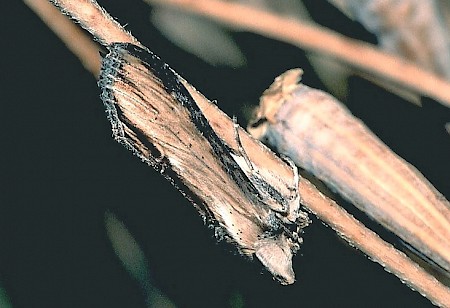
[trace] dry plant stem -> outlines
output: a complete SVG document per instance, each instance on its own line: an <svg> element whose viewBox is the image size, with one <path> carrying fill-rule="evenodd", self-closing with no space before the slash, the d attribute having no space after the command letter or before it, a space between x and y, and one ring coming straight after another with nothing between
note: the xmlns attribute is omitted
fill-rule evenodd
<svg viewBox="0 0 450 308"><path fill-rule="evenodd" d="M100 7L96 1L92 0L49 0L62 10L61 11L66 14L79 23L82 27L88 31L103 45L108 45L114 42L125 42L134 44L142 47L142 44L128 32L124 30L120 24L113 19L104 9Z"/></svg>
<svg viewBox="0 0 450 308"><path fill-rule="evenodd" d="M378 42L382 49L410 60L424 68L434 72L448 80L450 79L450 42L447 32L447 26L443 20L442 13L439 9L438 1L428 0L405 0L401 1L393 0L362 0L356 1L352 0L336 1L330 0L330 2L345 10L351 18L360 22L364 27L377 36Z"/></svg>
<svg viewBox="0 0 450 308"><path fill-rule="evenodd" d="M82 62L83 66L94 75L97 76L100 69L99 55L97 45L86 35L82 31L82 30L60 13L58 9L47 0L24 0L25 4L31 8L58 36L67 46Z"/></svg>
<svg viewBox="0 0 450 308"><path fill-rule="evenodd" d="M332 200L320 193L315 186L305 179L301 178L299 188L302 204L338 233L345 240L366 254L373 260L382 265L386 271L394 274L409 285L413 289L419 292L437 305L450 308L450 289L441 283L401 252L383 240L375 233L367 228ZM224 138L226 142L232 141L232 124L227 116L199 93L191 86L186 83L187 88L209 120L214 130L218 131L220 136ZM259 152L259 144L245 133L243 137L244 145L255 162L261 165L265 164L284 175L288 170L281 170L279 165L275 162L267 152Z"/></svg>
<svg viewBox="0 0 450 308"><path fill-rule="evenodd" d="M304 204L323 221L336 231L340 236L350 243L356 243L357 248L364 252L373 260L384 266L385 270L394 274L401 279L411 287L429 299L435 304L444 307L450 307L450 290L426 272L404 254L382 239L375 233L368 229L352 216L335 203L322 195L316 193L316 189L312 184L305 180L300 182L300 192L303 198Z"/></svg>
<svg viewBox="0 0 450 308"><path fill-rule="evenodd" d="M396 85L435 99L444 105L450 107L450 83L400 58L376 50L374 46L347 38L323 27L313 26L294 20L290 20L250 6L237 3L215 0L144 0L150 4L175 6L193 13L206 16L219 22L240 30L246 30L289 43L304 49L319 52L334 57L338 60L366 74L371 75Z"/></svg>
<svg viewBox="0 0 450 308"><path fill-rule="evenodd" d="M344 238L351 239L352 243L358 247L366 247L363 251L373 259L384 265L385 269L392 272L402 279L408 281L410 285L428 298L436 304L443 306L450 306L450 290L443 285L423 270L419 268L409 259L405 257L401 257L402 254L377 237L369 238L364 235L371 232L360 224L353 222L351 224L347 221L348 215L332 201L324 196L311 184L307 180L301 179L299 188L302 199L302 203L318 215L318 217L338 231ZM216 132L226 141L230 141L234 139L233 134L233 125L229 118L224 115L216 106L208 101L191 86L186 83L184 83L194 98ZM277 160L271 155L266 154L259 157L255 162L262 165L266 165L281 174L285 174L291 171L283 164L277 163ZM249 154L258 155L262 147L251 144L256 144L256 142L246 134L241 134L242 141ZM111 34L106 34L110 41L119 41L122 36L116 37ZM401 270L401 274L394 271L398 266ZM95 28L95 24L89 25L86 27ZM70 13L67 8L64 8L66 12ZM97 25L103 23L98 20ZM102 18L103 14L96 18ZM75 53L77 50L71 50ZM373 250L372 247L378 247ZM116 29L114 32L120 31ZM77 54L79 57L83 55Z"/></svg>

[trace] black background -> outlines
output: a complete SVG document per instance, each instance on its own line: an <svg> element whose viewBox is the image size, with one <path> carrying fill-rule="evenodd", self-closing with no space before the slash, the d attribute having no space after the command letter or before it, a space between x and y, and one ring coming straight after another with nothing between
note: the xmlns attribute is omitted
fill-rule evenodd
<svg viewBox="0 0 450 308"><path fill-rule="evenodd" d="M394 307L428 307L431 303L360 253L347 245L317 219L306 231L302 248L293 261L297 279L293 286L280 286L257 264L235 255L230 247L215 240L194 209L168 182L133 156L111 138L110 124L106 120L95 79L53 33L21 1L9 1L7 7L2 8L0 63L1 75L0 144L0 280L14 307L144 307L144 297L137 282L130 277L113 251L105 232L104 213L108 209L120 217L143 249L148 259L152 282L180 307L229 307L231 294L240 293L246 307L283 307L294 306L317 307ZM275 77L289 68L302 67L305 71L303 83L318 88L322 86L309 65L302 50L250 33L232 33L248 59L247 67L236 69L212 67L172 45L153 28L149 21L150 8L139 1L102 1L108 11L142 42L160 56L210 99L217 99L220 109L243 120L242 103L257 103L259 96ZM443 123L450 120L448 110L425 98L424 107L418 108L355 76L350 80L351 88L348 105L354 114L361 118L395 151L414 165L446 196L450 196L449 169L450 146L449 136L443 129ZM346 35L376 42L362 27L347 20L324 1L305 1L316 20Z"/></svg>

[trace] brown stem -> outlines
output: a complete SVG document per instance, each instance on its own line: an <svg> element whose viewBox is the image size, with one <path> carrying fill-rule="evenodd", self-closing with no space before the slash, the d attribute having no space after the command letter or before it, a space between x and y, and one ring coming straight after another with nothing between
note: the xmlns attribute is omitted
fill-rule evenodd
<svg viewBox="0 0 450 308"><path fill-rule="evenodd" d="M114 42L125 42L134 44L142 47L142 44L128 32L117 22L94 0L78 0L74 1L70 0L49 0L52 2L65 14L69 16L81 25L85 29L91 33L102 45L108 45Z"/></svg>
<svg viewBox="0 0 450 308"><path fill-rule="evenodd" d="M282 17L260 9L234 2L215 0L144 0L148 3L156 5L171 6L210 18L238 30L244 30L256 33L278 40L284 41L304 49L326 54L358 70L362 73L384 80L394 85L399 86L432 98L446 106L450 107L450 82L424 70L409 62L395 56L379 51L372 45L347 38L335 32L320 26L307 24L300 21Z"/></svg>
<svg viewBox="0 0 450 308"><path fill-rule="evenodd" d="M97 44L94 43L91 38L84 34L82 30L65 16L61 14L57 8L48 1L44 0L23 0L55 33L80 60L85 68L97 77L100 70L100 64Z"/></svg>

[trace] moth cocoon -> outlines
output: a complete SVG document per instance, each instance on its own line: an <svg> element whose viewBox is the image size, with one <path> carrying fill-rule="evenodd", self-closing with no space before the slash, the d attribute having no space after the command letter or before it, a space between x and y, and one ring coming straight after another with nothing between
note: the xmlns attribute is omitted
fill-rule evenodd
<svg viewBox="0 0 450 308"><path fill-rule="evenodd" d="M254 254L272 274L282 283L293 283L295 279L291 260L301 242L299 235L309 222L307 215L300 210L297 188L298 176L296 168L292 168L292 174L286 179L272 171L251 161L242 145L237 150L216 132L197 104L194 98L200 96L163 61L149 50L131 44L115 43L108 47L109 52L103 60L99 84L102 91L101 96L112 127L114 138L144 162L158 171L188 198L206 221L213 227L219 239L225 239L234 244L241 253L251 258ZM256 148L257 154L272 155L273 160L278 160L260 143ZM247 161L241 162L242 156Z"/></svg>

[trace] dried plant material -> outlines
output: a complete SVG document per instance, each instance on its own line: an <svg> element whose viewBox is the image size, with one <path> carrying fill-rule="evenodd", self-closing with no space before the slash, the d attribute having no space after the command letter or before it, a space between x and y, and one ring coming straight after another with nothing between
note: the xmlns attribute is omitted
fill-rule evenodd
<svg viewBox="0 0 450 308"><path fill-rule="evenodd" d="M293 159L296 164L309 171L389 230L393 232L444 269L450 273L450 204L415 168L396 155L373 134L361 121L357 119L339 102L328 94L297 83L303 71L296 69L289 71L277 78L270 88L263 95L254 122L248 129L254 136L269 143L281 153Z"/></svg>
<svg viewBox="0 0 450 308"><path fill-rule="evenodd" d="M306 56L308 59L315 72L322 82L333 95L342 99L347 98L348 84L348 78L351 73L351 69L350 69L338 61L334 58L321 53L306 52ZM313 25L316 24L310 15L308 11L301 1L293 0L283 0L279 1L265 0L236 0L235 2L255 7L280 16L286 18Z"/></svg>
<svg viewBox="0 0 450 308"><path fill-rule="evenodd" d="M171 42L188 52L197 56L206 62L212 65L239 67L245 64L246 60L239 48L230 35L221 27L205 18L194 15L190 13L172 8L156 8L152 11L151 20L155 27L161 31Z"/></svg>
<svg viewBox="0 0 450 308"><path fill-rule="evenodd" d="M450 289L436 279L415 263L403 253L388 243L383 240L375 233L367 228L344 209L323 195L316 193L316 189L311 183L306 180L301 180L299 187L302 196L302 200L306 207L320 218L325 223L336 231L339 236L345 240L352 246L364 252L372 261L377 262L384 267L385 270L397 276L402 282L407 284L410 288L424 295L436 305L443 307L450 307Z"/></svg>
<svg viewBox="0 0 450 308"><path fill-rule="evenodd" d="M151 15L151 20L154 26L173 43L186 51L195 55L211 65L227 65L233 67L239 67L245 65L246 61L245 57L238 46L233 40L224 27L217 24L210 19L175 8L167 7L153 7ZM282 15L287 17L304 19L308 16L307 12L302 3L294 0L284 0L275 2L264 0L233 0L232 2L239 3L243 3Z"/></svg>
<svg viewBox="0 0 450 308"><path fill-rule="evenodd" d="M283 284L292 284L295 280L292 265L292 257L297 251L302 240L299 235L309 221L306 213L301 211L297 192L298 186L295 180L298 175L295 170L289 181L252 163L251 168L258 176L253 179L238 163L236 157L242 157L244 146L240 140L238 128L234 127L239 151L233 151L232 147L219 138L176 73L152 53L135 45L115 43L109 46L109 52L103 61L99 84L108 117L111 122L115 139L129 149L144 162L158 170L194 203L200 213L210 224L219 240L223 238L235 244L241 253L250 257L255 254L271 273Z"/></svg>
<svg viewBox="0 0 450 308"><path fill-rule="evenodd" d="M193 54L213 65L228 65L234 67L238 67L245 64L245 57L226 31L222 26L205 17L197 15L175 7L164 6L154 6L152 12L151 21L162 33L176 45ZM348 69L333 58L321 54L307 53L308 59L321 80L334 95L340 98L346 97L347 93L347 79L350 73ZM314 24L307 10L301 1L291 0L272 1L266 0L234 0L230 2L243 4L276 14L288 19L297 20Z"/></svg>
<svg viewBox="0 0 450 308"><path fill-rule="evenodd" d="M287 18L297 19L301 19L308 18L309 14L308 14L307 10L301 1L293 0L281 0L277 1L267 0L232 0L229 2L239 3L244 5L248 5L254 7L278 14Z"/></svg>
<svg viewBox="0 0 450 308"><path fill-rule="evenodd" d="M91 33L97 41L103 45L107 45L118 41L132 43L141 46L140 42L129 33L124 30L120 24L116 21L94 0L79 0L75 1L71 0L50 0L55 6L59 8L61 12L69 16L77 22L82 27ZM75 47L68 46L73 49Z"/></svg>
<svg viewBox="0 0 450 308"><path fill-rule="evenodd" d="M292 44L306 50L321 53L335 58L342 63L349 66L359 73L369 75L377 79L424 96L428 96L446 106L450 106L450 82L424 70L413 64L404 61L398 57L378 51L371 45L346 38L330 30L291 19L287 19L268 12L247 6L230 2L215 0L198 0L194 1L188 0L145 0L146 2L157 5L172 6L205 16L239 30L249 31Z"/></svg>
<svg viewBox="0 0 450 308"><path fill-rule="evenodd" d="M342 236L385 267L385 269L396 275L430 300L437 305L450 307L450 290L439 282L401 253L363 226L332 201L324 196L310 183L305 179L301 178L299 188L302 203L315 213L324 221L331 226ZM80 19L79 22L89 29L94 36L103 35L105 36L96 38L101 41L120 41L121 35L116 36L117 31L128 37L125 41L135 40L120 27L111 31L101 31L97 28L108 28L111 17L98 11L95 19L90 18L91 10L84 7L89 4L84 0L69 1L58 1L63 8L65 12ZM233 150L237 150L236 140L233 129L233 122L213 104L197 91L187 82L187 81L180 79L207 118L213 129ZM292 178L292 170L269 150L247 134L240 131L240 139L250 159L259 168L264 167L274 173L279 174L281 178ZM96 6L93 0L91 5Z"/></svg>
<svg viewBox="0 0 450 308"><path fill-rule="evenodd" d="M50 28L54 29L55 32L67 46L70 49L76 54L80 54L79 58L86 69L95 75L97 75L100 69L100 64L98 60L98 49L97 44L92 41L89 37L83 35L82 30L72 22L68 22L66 17L62 15L58 9L47 0L24 0L25 4L34 10L48 26Z"/></svg>
<svg viewBox="0 0 450 308"><path fill-rule="evenodd" d="M396 54L444 77L450 80L450 38L448 34L448 28L444 22L439 9L438 3L434 0L345 0L329 0L359 22L376 35L382 48L391 53Z"/></svg>

